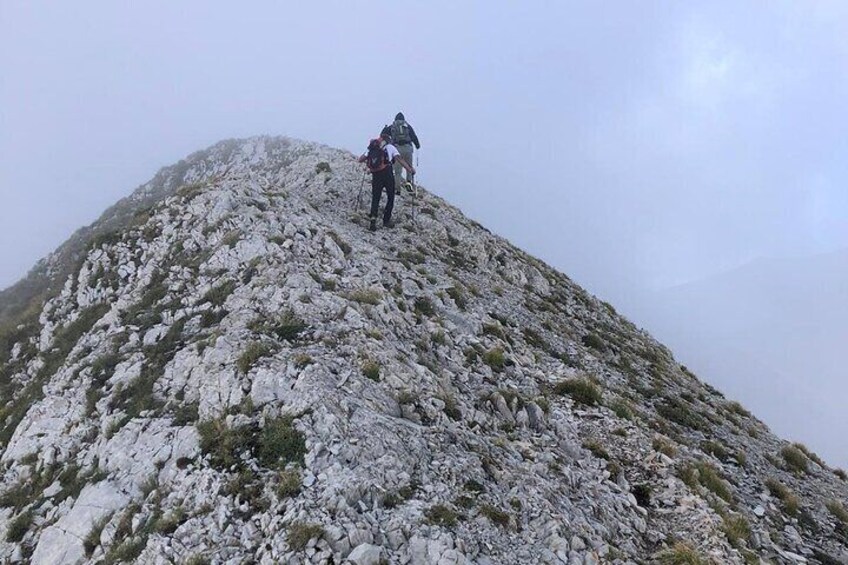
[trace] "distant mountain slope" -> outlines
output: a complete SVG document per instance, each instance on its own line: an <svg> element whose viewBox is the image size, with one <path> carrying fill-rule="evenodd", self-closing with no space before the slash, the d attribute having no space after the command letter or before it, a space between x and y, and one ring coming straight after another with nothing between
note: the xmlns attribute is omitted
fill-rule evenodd
<svg viewBox="0 0 848 565"><path fill-rule="evenodd" d="M165 182L142 187L129 201L150 197L82 246L67 270L53 270L44 300L7 315L0 342L0 563L342 563L367 564L674 563L839 562L848 559L848 486L845 473L776 437L752 414L680 366L666 348L555 270L500 239L431 193L422 190L414 222L408 194L399 197L396 228L371 233L353 200L363 181L362 168L349 153L302 141L262 137L217 145L187 162Z"/></svg>
<svg viewBox="0 0 848 565"><path fill-rule="evenodd" d="M782 433L793 431L798 438L826 438L812 443L836 464L848 465L848 419L845 406L848 390L848 364L845 353L848 338L848 249L833 253L797 258L760 260L742 268L663 292L641 318L668 341L680 355L703 374L753 407Z"/></svg>

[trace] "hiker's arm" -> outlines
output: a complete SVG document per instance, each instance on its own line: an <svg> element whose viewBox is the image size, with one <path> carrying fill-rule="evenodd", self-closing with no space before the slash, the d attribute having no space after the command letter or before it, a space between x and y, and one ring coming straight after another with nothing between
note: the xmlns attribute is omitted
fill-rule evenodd
<svg viewBox="0 0 848 565"><path fill-rule="evenodd" d="M410 133L411 139L417 149L420 149L420 143L418 138L413 128L410 124L409 129L410 127Z"/></svg>
<svg viewBox="0 0 848 565"><path fill-rule="evenodd" d="M398 155L396 158L397 161L401 163L401 164L410 174L414 175L416 170L401 157Z"/></svg>
<svg viewBox="0 0 848 565"><path fill-rule="evenodd" d="M358 158L358 162L361 163L365 162L367 160L367 156L365 153Z"/></svg>

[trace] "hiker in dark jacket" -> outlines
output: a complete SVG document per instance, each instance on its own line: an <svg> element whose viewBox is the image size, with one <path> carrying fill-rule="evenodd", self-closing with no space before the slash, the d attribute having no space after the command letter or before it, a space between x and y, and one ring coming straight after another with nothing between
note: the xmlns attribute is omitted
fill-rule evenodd
<svg viewBox="0 0 848 565"><path fill-rule="evenodd" d="M372 199L369 217L370 221L369 230L375 231L382 192L385 188L387 195L387 201L383 216L383 227L392 227L391 214L394 206L395 186L392 165L404 167L410 177L414 175L415 169L400 154L397 148L389 142L389 134L384 131L379 138L373 140L369 143L368 152L360 157L359 161L367 164L369 170L372 174Z"/></svg>
<svg viewBox="0 0 848 565"><path fill-rule="evenodd" d="M406 122L404 115L399 112L395 117L394 122L389 126L392 143L395 145L401 156L408 163L413 163L413 144L416 149L420 149L420 143L416 134L412 126ZM404 181L402 177L402 165L395 163L394 168L395 185L399 190L403 185ZM410 185L414 185L414 173L408 172L406 180Z"/></svg>

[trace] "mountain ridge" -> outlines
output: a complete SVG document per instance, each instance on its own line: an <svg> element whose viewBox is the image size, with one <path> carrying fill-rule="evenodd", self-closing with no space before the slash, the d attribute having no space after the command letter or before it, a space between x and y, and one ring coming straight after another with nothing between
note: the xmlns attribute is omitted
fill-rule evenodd
<svg viewBox="0 0 848 565"><path fill-rule="evenodd" d="M287 138L262 137L219 143L136 190L117 227L91 237L64 278L60 268L46 302L2 335L0 384L7 400L1 410L0 559L38 563L136 562L293 563L630 563L687 558L733 564L763 558L778 562L839 562L847 555L840 513L848 492L841 476L808 450L779 441L759 420L681 367L666 348L555 270L496 236L423 188L414 221L407 196L399 196L396 228L370 234L352 201L365 179L351 153Z"/></svg>

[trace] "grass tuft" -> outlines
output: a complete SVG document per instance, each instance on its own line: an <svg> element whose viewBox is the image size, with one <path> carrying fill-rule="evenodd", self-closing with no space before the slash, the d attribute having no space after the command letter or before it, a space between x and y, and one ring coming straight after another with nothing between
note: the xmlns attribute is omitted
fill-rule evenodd
<svg viewBox="0 0 848 565"><path fill-rule="evenodd" d="M576 403L587 406L594 406L600 404L602 397L602 393L599 387L588 378L584 377L563 380L555 385L554 392L561 396L567 395L573 399Z"/></svg>
<svg viewBox="0 0 848 565"><path fill-rule="evenodd" d="M287 529L287 543L292 550L299 552L305 550L312 539L320 539L324 534L324 528L318 524L297 521L290 524Z"/></svg>

